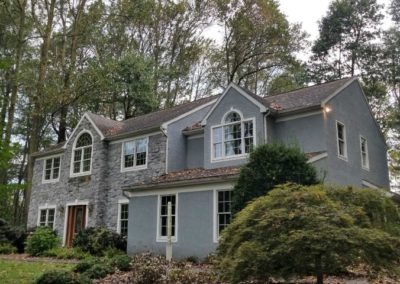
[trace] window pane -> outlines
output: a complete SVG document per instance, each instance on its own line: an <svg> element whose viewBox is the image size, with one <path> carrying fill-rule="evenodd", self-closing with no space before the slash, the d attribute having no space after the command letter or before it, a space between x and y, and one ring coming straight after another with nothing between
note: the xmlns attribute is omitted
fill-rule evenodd
<svg viewBox="0 0 400 284"><path fill-rule="evenodd" d="M141 152L143 153L137 153L136 156L136 164L137 166L141 165L145 165L146 163L146 152Z"/></svg>
<svg viewBox="0 0 400 284"><path fill-rule="evenodd" d="M251 137L249 138L245 138L245 153L250 153L253 147L253 138Z"/></svg>
<svg viewBox="0 0 400 284"><path fill-rule="evenodd" d="M83 159L86 160L91 159L91 156L92 148L90 147L86 148L84 148L84 155Z"/></svg>
<svg viewBox="0 0 400 284"><path fill-rule="evenodd" d="M52 165L52 159L47 159L46 161L46 165L45 166L46 170L49 169L51 169Z"/></svg>
<svg viewBox="0 0 400 284"><path fill-rule="evenodd" d="M46 226L46 216L47 210L40 210L40 216L39 225L42 226Z"/></svg>
<svg viewBox="0 0 400 284"><path fill-rule="evenodd" d="M222 155L222 143L216 143L218 144L214 144L214 157L217 158L221 157Z"/></svg>
<svg viewBox="0 0 400 284"><path fill-rule="evenodd" d="M51 178L56 179L59 177L60 163L60 157L56 157L58 158L54 158L53 165L53 177Z"/></svg>
<svg viewBox="0 0 400 284"><path fill-rule="evenodd" d="M225 123L229 123L234 122L242 120L241 119L240 115L236 112L232 112L230 113L226 116Z"/></svg>
<svg viewBox="0 0 400 284"><path fill-rule="evenodd" d="M137 149L136 151L137 153L146 152L146 145L147 139L139 139L137 140L136 141L136 149Z"/></svg>
<svg viewBox="0 0 400 284"><path fill-rule="evenodd" d="M131 155L125 155L124 157L125 161L124 166L127 167L132 167L134 164L134 156L133 154Z"/></svg>
<svg viewBox="0 0 400 284"><path fill-rule="evenodd" d="M253 122L251 121L247 122L244 122L244 137L252 137L253 135Z"/></svg>
<svg viewBox="0 0 400 284"><path fill-rule="evenodd" d="M83 172L87 172L90 171L90 165L91 161L89 160L84 160L83 163Z"/></svg>
<svg viewBox="0 0 400 284"><path fill-rule="evenodd" d="M218 143L222 142L222 127L217 127L219 128L213 128L213 143Z"/></svg>
<svg viewBox="0 0 400 284"><path fill-rule="evenodd" d="M231 191L219 191L218 194L218 217L217 215L218 228L217 228L219 233L228 225L230 224L231 220Z"/></svg>
<svg viewBox="0 0 400 284"><path fill-rule="evenodd" d="M75 149L74 156L74 161L79 161L81 160L82 150L83 149L77 149L76 151Z"/></svg>
<svg viewBox="0 0 400 284"><path fill-rule="evenodd" d="M54 221L55 213L55 209L48 209L48 219L47 217L48 222L49 222L53 223Z"/></svg>
<svg viewBox="0 0 400 284"><path fill-rule="evenodd" d="M45 161L45 180L50 180L51 178L51 171L52 163L52 159L49 159Z"/></svg>
<svg viewBox="0 0 400 284"><path fill-rule="evenodd" d="M83 133L78 139L78 140L76 144L77 149L78 147L82 147L92 145L92 139L89 133Z"/></svg>
<svg viewBox="0 0 400 284"><path fill-rule="evenodd" d="M74 161L74 167L73 172L75 173L79 173L80 171L80 161L76 161L75 163Z"/></svg>
<svg viewBox="0 0 400 284"><path fill-rule="evenodd" d="M160 213L161 225L160 223L161 228L160 232L163 237L167 236L167 222L168 206L168 202L171 202L172 220L171 219L172 226L172 230L171 235L175 237L175 226L176 200L176 196L174 195L169 195L165 196L161 196L161 204Z"/></svg>
<svg viewBox="0 0 400 284"><path fill-rule="evenodd" d="M134 154L135 142L133 141L128 141L130 142L125 142L124 145L124 155L130 155Z"/></svg>

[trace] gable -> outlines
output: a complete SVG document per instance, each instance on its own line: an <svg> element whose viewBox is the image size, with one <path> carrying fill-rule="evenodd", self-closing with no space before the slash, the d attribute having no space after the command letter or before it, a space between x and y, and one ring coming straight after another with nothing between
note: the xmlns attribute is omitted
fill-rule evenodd
<svg viewBox="0 0 400 284"><path fill-rule="evenodd" d="M105 136L104 135L96 125L87 113L85 113L80 120L67 140L62 148L66 148L74 141L81 131L85 130L90 132L93 136L94 132L98 135L100 140L104 140Z"/></svg>
<svg viewBox="0 0 400 284"><path fill-rule="evenodd" d="M233 83L230 83L223 93L219 98L214 105L206 115L202 121L201 123L203 126L207 124L207 120L223 102L227 100L226 97L230 97L236 95L238 98L238 100L242 100L239 97L254 105L254 107L258 108L261 113L265 112L267 111L267 107L261 102L263 98L258 98L253 95L248 93Z"/></svg>

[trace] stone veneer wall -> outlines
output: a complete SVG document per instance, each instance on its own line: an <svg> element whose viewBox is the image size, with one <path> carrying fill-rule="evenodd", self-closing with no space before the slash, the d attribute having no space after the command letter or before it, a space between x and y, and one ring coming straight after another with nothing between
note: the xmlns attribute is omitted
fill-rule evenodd
<svg viewBox="0 0 400 284"><path fill-rule="evenodd" d="M121 173L121 154L122 144L102 141L100 136L93 127L90 122L84 119L66 147L61 160L60 181L52 183L42 183L43 169L45 159L38 158L35 162L31 201L29 210L28 223L28 229L37 226L39 206L52 205L57 205L56 211L55 228L61 237L64 235L64 230L66 209L66 204L77 201L89 201L89 207L88 226L106 226L112 229L116 230L117 226L118 212L118 200L123 198L121 187L130 184L141 183L165 172L165 163L166 137L161 133L149 137L149 141L148 168L143 170L127 172ZM92 168L90 177L70 177L70 167L73 143L79 134L84 129L89 130L93 136L93 145Z"/></svg>

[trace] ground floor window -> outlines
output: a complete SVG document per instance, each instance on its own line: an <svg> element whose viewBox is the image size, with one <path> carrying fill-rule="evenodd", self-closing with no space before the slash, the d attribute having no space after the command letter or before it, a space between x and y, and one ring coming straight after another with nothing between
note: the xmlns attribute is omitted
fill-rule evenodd
<svg viewBox="0 0 400 284"><path fill-rule="evenodd" d="M217 194L218 199L217 202L217 227L218 235L230 224L232 216L231 209L231 195L232 191L228 190L230 191L218 191Z"/></svg>
<svg viewBox="0 0 400 284"><path fill-rule="evenodd" d="M55 208L45 208L43 209L39 209L39 219L38 226L45 226L49 227L54 228L55 218Z"/></svg>
<svg viewBox="0 0 400 284"><path fill-rule="evenodd" d="M127 203L123 203L119 204L119 232L122 236L126 237L128 233L128 222L129 208L129 204Z"/></svg>
<svg viewBox="0 0 400 284"><path fill-rule="evenodd" d="M159 215L160 221L160 237L164 237L163 238L167 237L167 227L168 207L168 202L171 202L172 211L171 215L172 219L172 229L171 233L172 237L176 237L176 195L162 195L164 196L160 196L160 217Z"/></svg>

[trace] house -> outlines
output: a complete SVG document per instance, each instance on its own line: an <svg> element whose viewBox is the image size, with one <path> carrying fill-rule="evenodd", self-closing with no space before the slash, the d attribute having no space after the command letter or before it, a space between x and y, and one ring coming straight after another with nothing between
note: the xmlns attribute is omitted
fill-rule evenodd
<svg viewBox="0 0 400 284"><path fill-rule="evenodd" d="M216 248L220 232L228 225L231 219L230 206L232 189L239 172L239 167L245 163L251 147L275 141L298 145L309 156L309 162L316 166L321 178L326 182L348 185L389 188L389 183L385 141L372 115L357 78L348 78L269 97L263 98L233 84L229 85L223 94L202 99L120 122L107 119L98 115L86 113L65 143L34 154L35 160L32 194L29 212L28 226L50 226L56 229L66 246L71 245L74 235L84 227L104 225L128 237L128 253L147 251L165 253L167 204L172 203L173 242L174 256L180 258L191 256L204 257Z"/></svg>

